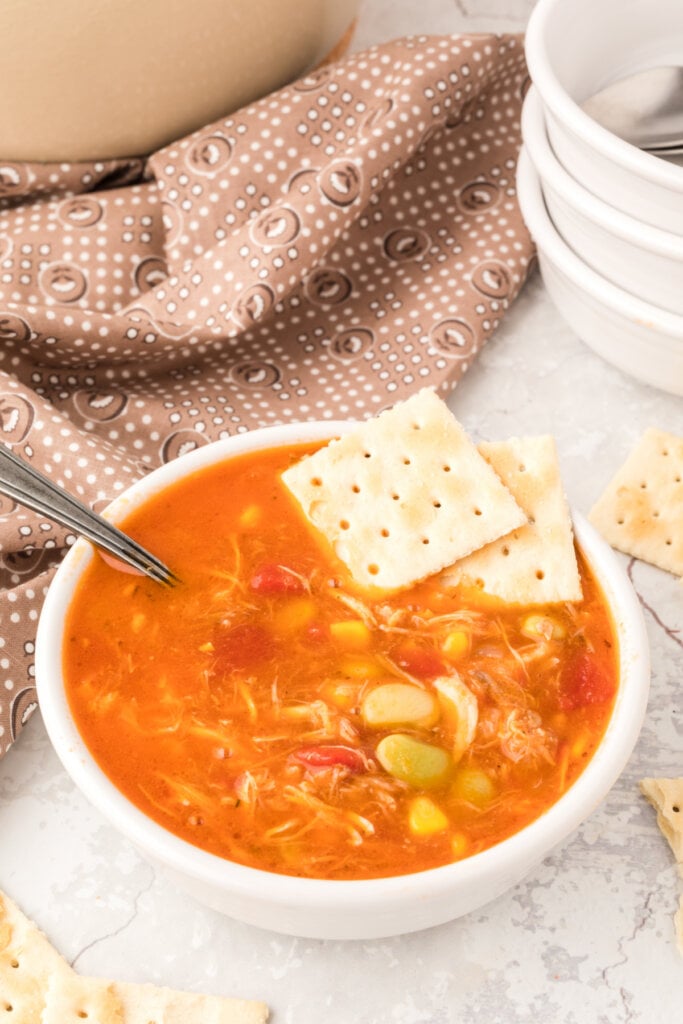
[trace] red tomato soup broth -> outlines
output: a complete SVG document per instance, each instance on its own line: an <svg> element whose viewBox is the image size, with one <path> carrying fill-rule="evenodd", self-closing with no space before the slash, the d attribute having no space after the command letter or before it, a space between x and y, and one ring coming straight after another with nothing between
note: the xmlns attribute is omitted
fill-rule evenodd
<svg viewBox="0 0 683 1024"><path fill-rule="evenodd" d="M512 607L472 589L442 590L436 577L399 593L366 595L351 583L344 568L316 537L280 480L280 473L312 448L295 446L249 453L194 473L146 503L125 521L125 529L175 569L183 584L172 589L119 572L96 557L79 584L68 617L64 661L68 698L79 731L102 770L139 809L173 833L206 850L240 863L284 874L335 879L357 879L409 873L450 863L501 842L547 810L581 773L601 739L610 716L617 686L615 631L599 587L579 555L584 600L579 604Z"/></svg>

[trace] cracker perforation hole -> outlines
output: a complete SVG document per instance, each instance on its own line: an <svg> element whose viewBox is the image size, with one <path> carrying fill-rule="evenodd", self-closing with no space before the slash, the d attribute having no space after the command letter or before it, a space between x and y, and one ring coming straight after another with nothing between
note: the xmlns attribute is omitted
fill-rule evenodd
<svg viewBox="0 0 683 1024"><path fill-rule="evenodd" d="M480 516L483 514L481 509L475 507L473 511L475 516Z"/></svg>
<svg viewBox="0 0 683 1024"><path fill-rule="evenodd" d="M20 964L18 960L14 957L10 962L10 964L11 968L15 969L19 968Z"/></svg>
<svg viewBox="0 0 683 1024"><path fill-rule="evenodd" d="M380 532L380 533L383 538L387 538L390 536L390 532L387 528L382 528Z"/></svg>
<svg viewBox="0 0 683 1024"><path fill-rule="evenodd" d="M447 464L444 464L442 468L445 473L451 472L451 466Z"/></svg>
<svg viewBox="0 0 683 1024"><path fill-rule="evenodd" d="M405 456L402 461L404 465L411 465L411 460L409 457Z"/></svg>
<svg viewBox="0 0 683 1024"><path fill-rule="evenodd" d="M518 469L519 472L522 473L526 472L526 468L525 464L519 464Z"/></svg>
<svg viewBox="0 0 683 1024"><path fill-rule="evenodd" d="M356 494L360 493L361 487L357 484L353 484L351 488L352 492Z"/></svg>
<svg viewBox="0 0 683 1024"><path fill-rule="evenodd" d="M437 500L434 500L432 504L434 508L439 509L442 507L441 502Z"/></svg>
<svg viewBox="0 0 683 1024"><path fill-rule="evenodd" d="M430 539L425 537L424 539L423 537L421 543L424 545L429 545L430 543Z"/></svg>
<svg viewBox="0 0 683 1024"><path fill-rule="evenodd" d="M538 569L535 574L536 578L539 580L543 580L545 576L545 574L542 569Z"/></svg>
<svg viewBox="0 0 683 1024"><path fill-rule="evenodd" d="M372 563L368 565L367 570L369 574L375 576L379 574L379 567L376 563Z"/></svg>
<svg viewBox="0 0 683 1024"><path fill-rule="evenodd" d="M9 1003L5 1003L4 1006L4 1010L8 1012L12 1012L13 1010L13 1005Z"/></svg>
<svg viewBox="0 0 683 1024"><path fill-rule="evenodd" d="M391 500L397 501L401 498L400 497L398 493L392 493L391 498L393 499Z"/></svg>
<svg viewBox="0 0 683 1024"><path fill-rule="evenodd" d="M89 1015L88 1014L85 1010L78 1010L77 1013L78 1018L83 1019L87 1019Z"/></svg>
<svg viewBox="0 0 683 1024"><path fill-rule="evenodd" d="M507 557L510 553L510 551L509 547L505 546L502 549L502 554Z"/></svg>
<svg viewBox="0 0 683 1024"><path fill-rule="evenodd" d="M310 479L311 486L319 487L322 486L323 482L321 478L319 477L314 477Z"/></svg>
<svg viewBox="0 0 683 1024"><path fill-rule="evenodd" d="M348 530L350 528L350 524L348 520L343 519L339 521L339 525L340 529L344 530Z"/></svg>

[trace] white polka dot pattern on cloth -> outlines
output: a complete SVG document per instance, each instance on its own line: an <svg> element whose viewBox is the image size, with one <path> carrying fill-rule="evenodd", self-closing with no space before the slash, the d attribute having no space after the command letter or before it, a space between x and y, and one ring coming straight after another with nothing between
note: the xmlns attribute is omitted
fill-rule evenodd
<svg viewBox="0 0 683 1024"><path fill-rule="evenodd" d="M445 392L462 377L526 278L533 252L514 194L520 110L527 79L520 36L405 38L325 66L293 85L156 153L148 159L73 165L22 165L0 161L0 438L55 481L99 509L142 473L202 444L257 426L290 420L369 416L426 384ZM42 518L0 497L0 756L12 744L35 705L33 658L36 623L46 585L73 537Z"/></svg>

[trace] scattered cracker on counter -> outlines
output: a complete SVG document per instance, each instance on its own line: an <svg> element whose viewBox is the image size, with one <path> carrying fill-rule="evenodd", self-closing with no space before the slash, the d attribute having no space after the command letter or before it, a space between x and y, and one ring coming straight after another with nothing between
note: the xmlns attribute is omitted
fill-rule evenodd
<svg viewBox="0 0 683 1024"><path fill-rule="evenodd" d="M654 807L657 813L657 824L668 842L674 854L679 874L683 878L683 777L679 778L647 778L640 781L640 790ZM683 895L674 918L674 924L678 950L683 956Z"/></svg>
<svg viewBox="0 0 683 1024"><path fill-rule="evenodd" d="M5 1012L11 1024L81 1024L85 1019L91 1024L266 1024L269 1009L261 1002L188 993L150 985L134 984L81 977L56 951L45 936L18 908L8 897L0 892L0 1014Z"/></svg>
<svg viewBox="0 0 683 1024"><path fill-rule="evenodd" d="M683 577L683 438L649 427L590 512L589 519L607 541L618 550Z"/></svg>
<svg viewBox="0 0 683 1024"><path fill-rule="evenodd" d="M547 436L515 438L500 442L485 442L479 445L479 451L492 467L528 517L529 522L444 570L443 577L446 583L470 582L509 603L533 604L582 600L582 592L574 545L571 518L562 483L554 438Z"/></svg>
<svg viewBox="0 0 683 1024"><path fill-rule="evenodd" d="M50 978L71 973L71 968L52 946L44 935L28 920L8 897L0 892L0 1013L14 1024L39 1024L45 1004L45 995Z"/></svg>

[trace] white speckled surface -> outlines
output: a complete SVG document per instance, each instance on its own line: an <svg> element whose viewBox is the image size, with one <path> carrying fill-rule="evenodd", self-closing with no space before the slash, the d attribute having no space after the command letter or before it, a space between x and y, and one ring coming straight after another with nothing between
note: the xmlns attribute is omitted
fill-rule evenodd
<svg viewBox="0 0 683 1024"><path fill-rule="evenodd" d="M680 1021L683 1002L683 965L674 943L672 919L680 888L670 851L656 828L653 811L638 794L637 783L643 775L682 775L683 585L663 572L624 558L644 608L652 647L653 676L649 709L639 744L615 789L572 839L507 896L460 921L416 935L366 943L331 943L280 937L221 918L179 893L89 808L62 771L36 715L0 768L0 884L43 928L63 954L82 972L268 1001L274 1024L375 1024L446 1024L535 1022L565 1024ZM451 407L476 439L549 431L555 434L570 502L585 513L640 433L651 424L683 436L683 401L630 381L587 350L554 311L538 278L531 281L497 334L452 398ZM405 33L523 29L533 3L526 0L364 0L355 47Z"/></svg>

